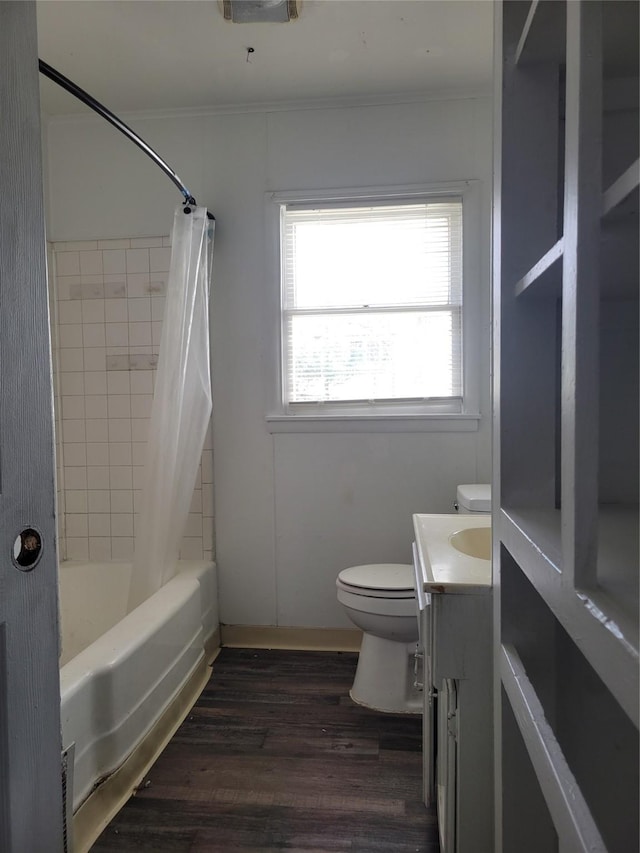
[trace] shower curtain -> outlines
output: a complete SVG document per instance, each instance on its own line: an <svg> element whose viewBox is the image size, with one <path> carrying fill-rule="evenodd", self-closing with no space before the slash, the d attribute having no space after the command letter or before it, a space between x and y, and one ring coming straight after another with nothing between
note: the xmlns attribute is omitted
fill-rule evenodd
<svg viewBox="0 0 640 853"><path fill-rule="evenodd" d="M207 218L206 208L193 206L187 214L180 205L174 215L170 268L159 356L150 423L140 515L136 521L134 556L128 606L130 611L160 588L175 574L181 540L188 515L212 408L209 339L209 297L214 231L214 221Z"/></svg>

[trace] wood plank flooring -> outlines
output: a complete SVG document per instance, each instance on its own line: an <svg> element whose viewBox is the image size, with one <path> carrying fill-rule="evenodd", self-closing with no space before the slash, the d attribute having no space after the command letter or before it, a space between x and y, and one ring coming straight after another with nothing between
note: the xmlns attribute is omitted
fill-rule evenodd
<svg viewBox="0 0 640 853"><path fill-rule="evenodd" d="M424 807L421 800L421 720L414 716L380 714L355 705L348 696L358 656L341 653L224 649L214 663L211 678L198 702L137 791L93 846L93 853L144 851L151 853L268 853L285 850L300 853L439 853L435 814Z"/></svg>

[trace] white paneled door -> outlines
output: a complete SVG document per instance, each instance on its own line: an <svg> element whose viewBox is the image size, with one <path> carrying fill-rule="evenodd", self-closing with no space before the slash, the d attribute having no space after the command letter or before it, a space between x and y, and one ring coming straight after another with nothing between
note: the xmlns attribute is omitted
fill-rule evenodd
<svg viewBox="0 0 640 853"><path fill-rule="evenodd" d="M1 2L0 7L0 850L4 853L60 853L64 848L62 806L56 545L54 511L54 469L51 374L46 273L35 2Z"/></svg>

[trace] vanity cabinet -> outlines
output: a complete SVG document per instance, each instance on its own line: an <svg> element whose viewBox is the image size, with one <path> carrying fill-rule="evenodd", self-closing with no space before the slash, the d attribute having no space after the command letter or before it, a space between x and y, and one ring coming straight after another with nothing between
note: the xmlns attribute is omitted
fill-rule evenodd
<svg viewBox="0 0 640 853"><path fill-rule="evenodd" d="M490 517L415 515L414 520L417 599L426 596L420 613L421 633L425 656L424 723L425 728L423 744L425 802L437 806L441 853L494 853L493 826L492 641L491 561L458 553L448 544L452 534L465 528L490 527Z"/></svg>

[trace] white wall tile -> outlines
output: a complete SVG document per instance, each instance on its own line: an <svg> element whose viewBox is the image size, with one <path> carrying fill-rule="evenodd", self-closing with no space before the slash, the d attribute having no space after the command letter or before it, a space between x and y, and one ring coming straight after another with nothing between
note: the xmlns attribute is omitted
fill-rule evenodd
<svg viewBox="0 0 640 853"><path fill-rule="evenodd" d="M88 516L84 514L67 513L65 520L65 531L67 536L72 537L84 537L88 536Z"/></svg>
<svg viewBox="0 0 640 853"><path fill-rule="evenodd" d="M103 419L92 419L86 418L86 438L87 442L108 442L108 422Z"/></svg>
<svg viewBox="0 0 640 853"><path fill-rule="evenodd" d="M105 275L122 275L126 274L126 255L124 249L112 249L103 251L103 271Z"/></svg>
<svg viewBox="0 0 640 853"><path fill-rule="evenodd" d="M71 287L80 283L80 275L63 276L58 274L56 281L56 293L58 301L65 301L71 299Z"/></svg>
<svg viewBox="0 0 640 853"><path fill-rule="evenodd" d="M111 371L107 373L107 391L109 395L126 395L130 394L130 376L128 371Z"/></svg>
<svg viewBox="0 0 640 853"><path fill-rule="evenodd" d="M89 547L88 538L77 538L66 536L66 553L68 559L73 560L87 561L89 558Z"/></svg>
<svg viewBox="0 0 640 853"><path fill-rule="evenodd" d="M128 302L128 322L143 322L151 320L151 298L148 296L144 297L129 298Z"/></svg>
<svg viewBox="0 0 640 853"><path fill-rule="evenodd" d="M131 416L134 418L150 418L153 400L153 395L149 394L131 394Z"/></svg>
<svg viewBox="0 0 640 853"><path fill-rule="evenodd" d="M75 276L80 275L80 267L79 252L58 252L56 255L56 270L58 276Z"/></svg>
<svg viewBox="0 0 640 853"><path fill-rule="evenodd" d="M84 419L85 415L84 398L78 395L62 395L62 417L65 419Z"/></svg>
<svg viewBox="0 0 640 853"><path fill-rule="evenodd" d="M56 251L85 251L96 250L98 247L96 240L83 240L79 241L67 241L61 244L58 243L54 244Z"/></svg>
<svg viewBox="0 0 640 853"><path fill-rule="evenodd" d="M65 489L64 496L66 512L73 513L86 513L88 510L87 490Z"/></svg>
<svg viewBox="0 0 640 853"><path fill-rule="evenodd" d="M112 513L111 518L111 536L116 537L132 537L134 532L133 527L133 513Z"/></svg>
<svg viewBox="0 0 640 853"><path fill-rule="evenodd" d="M132 444L132 461L134 466L144 466L146 462L146 455L147 445L146 441L140 442L134 441Z"/></svg>
<svg viewBox="0 0 640 853"><path fill-rule="evenodd" d="M93 466L108 466L110 461L109 452L109 445L105 442L91 442L86 444L86 452L87 464Z"/></svg>
<svg viewBox="0 0 640 853"><path fill-rule="evenodd" d="M129 394L120 394L118 395L108 395L108 417L111 419L123 419L131 417L131 399Z"/></svg>
<svg viewBox="0 0 640 853"><path fill-rule="evenodd" d="M87 395L107 394L107 374L103 367L103 370L91 371L86 371L84 375L84 383Z"/></svg>
<svg viewBox="0 0 640 853"><path fill-rule="evenodd" d="M118 419L108 419L108 438L109 442L132 442L132 423L130 418L120 418Z"/></svg>
<svg viewBox="0 0 640 853"><path fill-rule="evenodd" d="M124 298L105 299L105 321L108 323L124 323L128 322L128 300Z"/></svg>
<svg viewBox="0 0 640 853"><path fill-rule="evenodd" d="M149 250L145 248L134 248L126 250L126 268L127 274L132 274L149 273Z"/></svg>
<svg viewBox="0 0 640 853"><path fill-rule="evenodd" d="M133 466L132 471L132 482L134 490L143 490L145 486L146 480L146 470L145 466Z"/></svg>
<svg viewBox="0 0 640 853"><path fill-rule="evenodd" d="M132 442L146 442L149 429L149 419L132 418L131 422L132 436Z"/></svg>
<svg viewBox="0 0 640 853"><path fill-rule="evenodd" d="M102 394L103 395L89 395L85 396L85 414L87 419L101 419L107 417L107 396Z"/></svg>
<svg viewBox="0 0 640 853"><path fill-rule="evenodd" d="M82 302L73 300L59 302L57 315L59 324L61 325L68 324L78 324L82 322Z"/></svg>
<svg viewBox="0 0 640 853"><path fill-rule="evenodd" d="M127 293L130 298L149 296L149 272L145 273L139 273L127 274Z"/></svg>
<svg viewBox="0 0 640 853"><path fill-rule="evenodd" d="M130 346L134 347L152 345L151 322L129 322L129 340Z"/></svg>
<svg viewBox="0 0 640 853"><path fill-rule="evenodd" d="M85 424L85 419L75 419L63 420L62 425L63 442L68 443L84 442L86 439Z"/></svg>
<svg viewBox="0 0 640 853"><path fill-rule="evenodd" d="M92 299L90 300L84 300L81 302L82 308L82 320L83 324L92 323L105 323L105 299Z"/></svg>
<svg viewBox="0 0 640 853"><path fill-rule="evenodd" d="M145 394L153 394L153 380L152 371L133 371L130 376L130 388L132 395Z"/></svg>
<svg viewBox="0 0 640 853"><path fill-rule="evenodd" d="M114 299L126 298L127 294L127 288L126 277L122 276L105 276L104 289L104 296L107 301Z"/></svg>
<svg viewBox="0 0 640 853"><path fill-rule="evenodd" d="M102 276L97 276L87 275L82 277L81 292L81 297L83 300L98 299L104 299L104 284Z"/></svg>
<svg viewBox="0 0 640 853"><path fill-rule="evenodd" d="M87 488L87 468L82 466L74 467L65 465L64 474L65 488L73 490L83 490Z"/></svg>
<svg viewBox="0 0 640 853"><path fill-rule="evenodd" d="M111 537L89 537L89 560L93 562L98 562L109 561L111 558Z"/></svg>
<svg viewBox="0 0 640 853"><path fill-rule="evenodd" d="M101 372L105 371L106 363L106 348L103 346L97 346L84 349L84 369L88 372Z"/></svg>
<svg viewBox="0 0 640 853"><path fill-rule="evenodd" d="M105 323L83 323L83 342L85 348L94 348L99 347L104 348L106 344L105 335Z"/></svg>
<svg viewBox="0 0 640 853"><path fill-rule="evenodd" d="M162 246L162 237L147 237L143 238L131 238L131 248L146 248L157 247Z"/></svg>
<svg viewBox="0 0 640 853"><path fill-rule="evenodd" d="M109 466L87 466L87 481L88 489L93 490L108 490L110 486L109 481Z"/></svg>
<svg viewBox="0 0 640 853"><path fill-rule="evenodd" d="M87 458L86 445L83 441L82 443L68 443L63 445L63 457L66 465L76 467L82 467L87 465Z"/></svg>
<svg viewBox="0 0 640 853"><path fill-rule="evenodd" d="M113 442L108 445L109 451L109 464L112 466L132 466L132 448L131 443L125 442Z"/></svg>
<svg viewBox="0 0 640 853"><path fill-rule="evenodd" d="M111 515L106 513L102 514L93 513L89 513L88 518L89 537L94 536L99 537L111 535Z"/></svg>
<svg viewBox="0 0 640 853"><path fill-rule="evenodd" d="M97 248L102 250L125 249L130 248L130 239L118 239L98 240Z"/></svg>
<svg viewBox="0 0 640 853"><path fill-rule="evenodd" d="M168 272L170 268L170 264L171 252L170 248L152 248L150 251L150 272Z"/></svg>
<svg viewBox="0 0 640 853"><path fill-rule="evenodd" d="M151 320L162 322L164 318L164 313L166 298L162 296L153 296L151 299Z"/></svg>
<svg viewBox="0 0 640 853"><path fill-rule="evenodd" d="M131 466L112 466L110 469L110 489L125 490L133 488L132 470Z"/></svg>
<svg viewBox="0 0 640 853"><path fill-rule="evenodd" d="M83 328L81 324L66 324L60 326L58 338L58 344L61 349L78 348L83 346Z"/></svg>
<svg viewBox="0 0 640 853"><path fill-rule="evenodd" d="M212 518L214 514L213 497L213 491L208 489L204 489L202 494L203 502L203 517Z"/></svg>
<svg viewBox="0 0 640 853"><path fill-rule="evenodd" d="M96 490L98 489L91 489L87 491L88 505L88 511L91 513L109 513L111 508L110 505L110 491L107 489Z"/></svg>
<svg viewBox="0 0 640 853"><path fill-rule="evenodd" d="M133 514L133 490L126 490L112 489L110 493L111 497L111 513L129 513Z"/></svg>
<svg viewBox="0 0 640 853"><path fill-rule="evenodd" d="M124 323L106 323L106 345L109 347L128 346L129 341L128 336L128 324Z"/></svg>
<svg viewBox="0 0 640 853"><path fill-rule="evenodd" d="M79 254L80 272L81 276L103 274L103 256L102 251L81 251Z"/></svg>
<svg viewBox="0 0 640 853"><path fill-rule="evenodd" d="M60 381L60 389L62 394L67 396L76 395L84 395L85 381L85 376L83 372L79 372L75 373L61 373L59 377Z"/></svg>
<svg viewBox="0 0 640 853"><path fill-rule="evenodd" d="M58 246L57 257L58 329L53 339L60 342L60 372L56 385L56 416L58 439L67 439L58 459L59 483L65 482L58 504L71 519L66 552L69 558L100 560L131 558L133 551L133 510L140 508L155 369L145 369L141 359L157 356L165 304L164 294L170 257L167 238L142 238L138 240L86 241ZM198 487L192 498L191 511L182 548L184 558L201 558L203 552L202 493ZM127 359L121 370L106 370L108 356ZM205 534L207 551L212 549L213 532ZM59 468L64 456L64 469Z"/></svg>

